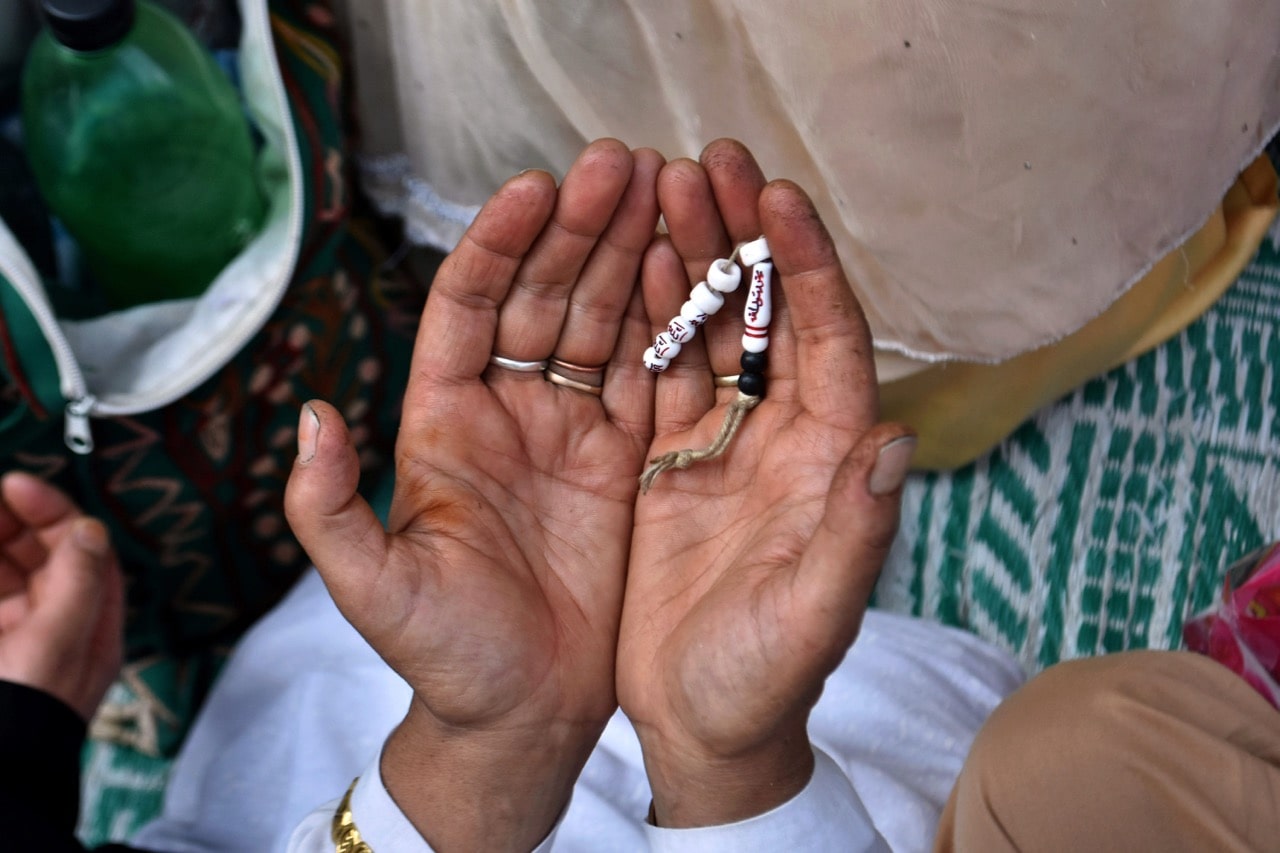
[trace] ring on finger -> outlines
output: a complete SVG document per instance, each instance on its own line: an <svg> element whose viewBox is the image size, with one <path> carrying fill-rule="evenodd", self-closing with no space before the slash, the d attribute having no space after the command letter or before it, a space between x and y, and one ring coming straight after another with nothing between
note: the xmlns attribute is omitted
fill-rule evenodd
<svg viewBox="0 0 1280 853"><path fill-rule="evenodd" d="M601 386L592 385L569 378L549 368L544 372L544 378L550 383L588 394L601 398L603 390Z"/></svg>
<svg viewBox="0 0 1280 853"><path fill-rule="evenodd" d="M552 356L550 360L550 363L559 367L574 371L586 373L603 373L607 364L588 366L574 363Z"/></svg>
<svg viewBox="0 0 1280 853"><path fill-rule="evenodd" d="M739 382L740 374L733 374L731 375L715 375L713 379L714 386L718 388L731 387L737 387Z"/></svg>
<svg viewBox="0 0 1280 853"><path fill-rule="evenodd" d="M541 372L547 369L548 364L547 360L527 361L507 358L494 353L489 356L489 364L505 369L517 372Z"/></svg>
<svg viewBox="0 0 1280 853"><path fill-rule="evenodd" d="M552 356L545 371L567 379L597 388L603 387L606 365L591 367L575 364Z"/></svg>

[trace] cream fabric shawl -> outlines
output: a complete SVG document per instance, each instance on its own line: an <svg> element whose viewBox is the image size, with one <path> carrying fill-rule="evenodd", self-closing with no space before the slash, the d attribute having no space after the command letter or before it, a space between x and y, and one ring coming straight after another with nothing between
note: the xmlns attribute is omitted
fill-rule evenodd
<svg viewBox="0 0 1280 853"><path fill-rule="evenodd" d="M751 0L347 0L340 13L354 41L367 170L377 201L404 214L415 238L449 249L473 211L507 176L535 166L562 174L586 140L608 135L673 156L694 156L712 138L731 135L748 143L769 175L790 177L809 189L832 231L881 351L882 380L945 360L996 363L1062 339L1102 313L1155 263L1203 225L1240 172L1275 132L1280 112L1280 0L812 0L806 3Z"/></svg>

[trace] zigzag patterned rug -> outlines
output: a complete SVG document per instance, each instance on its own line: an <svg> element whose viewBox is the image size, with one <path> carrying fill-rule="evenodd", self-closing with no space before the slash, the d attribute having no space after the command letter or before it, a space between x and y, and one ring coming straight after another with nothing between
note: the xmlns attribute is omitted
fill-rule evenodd
<svg viewBox="0 0 1280 853"><path fill-rule="evenodd" d="M966 628L1011 650L1031 672L1060 660L1132 648L1176 648L1183 620L1213 600L1227 563L1280 535L1280 254L1267 244L1228 293L1207 314L1167 344L1097 379L1035 415L990 455L955 473L913 476L905 490L902 526L877 592L877 605Z"/></svg>
<svg viewBox="0 0 1280 853"><path fill-rule="evenodd" d="M1280 534L1280 300L1280 254L1265 246L1237 284L1200 320L1162 347L1097 379L1031 418L997 450L960 472L914 476L906 487L901 529L875 596L878 606L963 627L1013 651L1030 672L1067 658L1141 647L1176 648L1183 619L1212 600L1227 562ZM125 839L160 808L169 763L116 746L95 742L87 752L81 835L89 844Z"/></svg>

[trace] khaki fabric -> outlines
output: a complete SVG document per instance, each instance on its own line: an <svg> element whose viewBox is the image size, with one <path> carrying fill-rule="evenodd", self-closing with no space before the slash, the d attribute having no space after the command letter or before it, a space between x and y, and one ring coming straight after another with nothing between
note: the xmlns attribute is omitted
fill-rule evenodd
<svg viewBox="0 0 1280 853"><path fill-rule="evenodd" d="M1200 851L1223 853L1280 849L1280 714L1238 676L1208 658L1184 652L1131 652L1059 664L1036 677L997 708L977 737L941 819L935 849L939 853L1000 853L1011 851L1110 853Z"/></svg>

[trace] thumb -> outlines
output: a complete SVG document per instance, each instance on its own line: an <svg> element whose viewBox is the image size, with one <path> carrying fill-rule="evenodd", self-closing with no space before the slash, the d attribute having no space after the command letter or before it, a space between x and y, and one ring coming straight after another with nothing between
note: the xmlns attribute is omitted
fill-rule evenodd
<svg viewBox="0 0 1280 853"><path fill-rule="evenodd" d="M358 455L342 416L329 404L314 399L302 406L298 432L299 451L286 487L285 512L293 532L316 566L334 598L341 603L368 586L368 569L382 567L387 555L385 531L369 504L357 492L360 475Z"/></svg>
<svg viewBox="0 0 1280 853"><path fill-rule="evenodd" d="M868 431L840 464L829 492L824 515L797 568L797 588L806 598L807 611L820 617L830 626L847 634L846 642L852 642L898 527L901 491L917 441L908 428L898 424L881 424Z"/></svg>
<svg viewBox="0 0 1280 853"><path fill-rule="evenodd" d="M111 550L108 533L104 525L95 518L82 517L72 522L67 534L60 539L48 556L38 589L33 591L29 624L38 633L54 660L81 653L96 630L100 605L110 591L108 587Z"/></svg>

